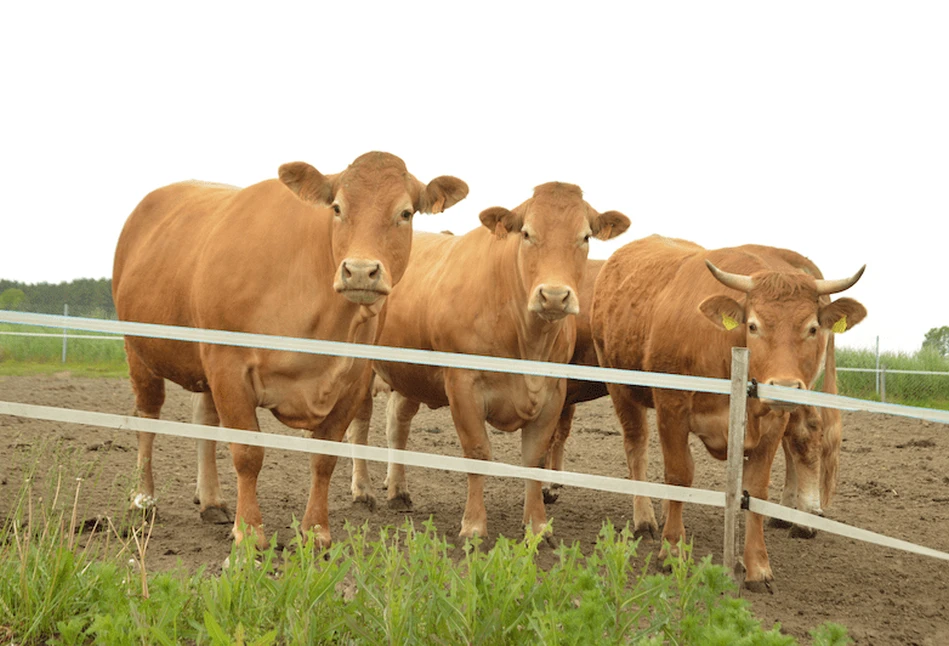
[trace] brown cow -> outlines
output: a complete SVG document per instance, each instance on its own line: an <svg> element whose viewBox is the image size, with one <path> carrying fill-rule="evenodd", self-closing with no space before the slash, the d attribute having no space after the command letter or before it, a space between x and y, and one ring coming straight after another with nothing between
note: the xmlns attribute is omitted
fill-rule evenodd
<svg viewBox="0 0 949 646"><path fill-rule="evenodd" d="M821 297L847 289L861 277L863 269L849 279L831 281L817 279L800 269L808 261L794 252L758 246L741 247L711 251L687 241L654 236L628 244L615 252L602 269L595 286L592 319L593 338L600 364L606 367L723 378L730 377L730 348L746 346L750 349L749 375L760 383L811 389L820 375L831 331L842 331L860 322L867 312L859 302L845 297L831 303ZM667 483L691 487L694 469L688 443L689 433L697 434L714 458L726 458L729 397L715 394L612 385L608 386L622 429L631 479L645 480L647 441L646 407L655 407ZM800 406L750 399L745 449L744 486L753 496L767 499L771 463L786 430L796 432L788 445L800 486L807 484L806 494L797 497L798 508L820 514L819 478L815 475L821 449L821 425L788 424L789 411ZM762 516L751 513L746 522L745 551L746 585L755 588L768 587L773 577L764 541ZM685 536L681 502L669 501L662 537L674 547ZM637 533L659 530L649 498L634 497L634 523Z"/></svg>
<svg viewBox="0 0 949 646"><path fill-rule="evenodd" d="M122 320L363 343L375 343L383 326L385 298L404 275L412 241L412 221L414 212L437 213L466 197L468 188L460 179L443 175L425 186L409 173L401 159L389 154L374 152L358 157L343 173L325 176L308 164L298 162L281 165L278 177L243 189L192 182L175 184L150 193L129 216L117 245L112 287L117 313ZM313 438L340 440L368 388L372 374L369 361L339 357L132 337L125 340L138 416L158 418L164 399L164 378L195 392L195 422L258 431L257 407L268 408L283 424L308 431ZM243 538L240 526L244 522L258 545L266 544L255 485L263 462L263 448L231 444L237 477L238 497L233 533L239 543ZM322 544L330 544L326 490L337 458L313 454L311 489L302 525L315 530ZM218 479L213 442L199 442L197 498L203 519L226 520L227 514ZM153 501L152 434L140 433L138 463L142 475L136 500Z"/></svg>
<svg viewBox="0 0 949 646"><path fill-rule="evenodd" d="M484 227L462 236L418 235L404 280L389 298L388 322L379 343L385 345L543 361L567 362L574 352L575 316L579 310L577 290L582 280L591 236L609 240L629 227L628 217L615 211L598 214L583 199L579 187L570 184L550 183L536 187L533 197L511 211L500 207L489 208L479 215ZM411 421L422 402L433 408L449 406L466 457L489 460L492 454L485 421L506 432L522 430L522 457L524 465L542 467L548 443L564 402L565 382L561 379L384 362L377 362L374 369L392 388L387 409L387 436L390 447L405 448ZM469 474L467 499L460 536L487 535L487 516L483 500L484 476ZM524 521L537 533L547 525L539 481L526 483ZM389 505L410 505L403 465L391 464L387 480ZM371 493L364 469L355 461L353 497L365 500ZM351 440L365 444L365 425L356 424Z"/></svg>
<svg viewBox="0 0 949 646"><path fill-rule="evenodd" d="M789 447L794 438L803 433L812 434L818 432L817 424L822 425L823 436L820 459L820 475L821 509L827 510L835 492L842 436L842 423L839 409L805 407L792 411L783 440L785 455L786 475L781 504L792 508L797 507L798 496L805 496L805 490L813 484L797 477ZM570 434L576 405L607 396L609 392L605 383L585 380L568 379L565 404L548 452L546 468L563 471L565 444ZM579 294L581 312L576 316L577 328L576 348L570 362L575 365L598 366L590 324L590 315L595 281L605 260L589 260ZM822 391L831 394L837 394L837 377L834 338L832 334L828 340ZM783 528L792 527L792 536L811 539L815 534L814 530L773 518L768 521L770 526ZM823 278L819 269L807 259L792 253L787 260L803 271L819 279ZM559 498L552 490L561 487L558 483L543 487L545 503L552 504ZM830 302L828 297L822 297L822 301Z"/></svg>
<svg viewBox="0 0 949 646"><path fill-rule="evenodd" d="M595 400L609 394L605 383L585 380L567 379L565 402L547 454L545 465L547 469L564 470L564 444L569 436L577 404ZM590 315L595 281L605 261L592 259L587 261L587 265L579 291L580 311L576 318L577 335L575 349L570 361L573 365L598 366L590 324ZM550 489L561 488L559 484L544 486L543 492L545 503L554 503L558 496L552 493Z"/></svg>

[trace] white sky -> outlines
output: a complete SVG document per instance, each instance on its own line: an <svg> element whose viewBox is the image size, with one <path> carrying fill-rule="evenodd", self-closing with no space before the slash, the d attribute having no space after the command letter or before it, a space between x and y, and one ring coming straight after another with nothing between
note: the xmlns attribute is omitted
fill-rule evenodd
<svg viewBox="0 0 949 646"><path fill-rule="evenodd" d="M687 238L711 248L752 242L787 247L811 257L830 278L848 276L866 262L865 277L847 293L867 305L869 318L839 339L840 345L894 350L915 351L929 328L949 325L946 260L949 253L949 5L937 2L711 2L611 3L406 2L257 3L252 11L221 3L9 3L0 7L0 278L34 282L110 276L114 245L125 218L148 190L189 178L245 185L274 176L280 163L300 159L328 173L338 172L363 151L384 150L399 155L421 181L452 173L470 185L469 198L441 216L417 216L416 228L465 232L478 225L477 214L489 205L516 206L540 183L556 180L580 184L593 208L621 210L632 219L632 227L613 244L595 242L590 256L604 257L621 244L654 233Z"/></svg>

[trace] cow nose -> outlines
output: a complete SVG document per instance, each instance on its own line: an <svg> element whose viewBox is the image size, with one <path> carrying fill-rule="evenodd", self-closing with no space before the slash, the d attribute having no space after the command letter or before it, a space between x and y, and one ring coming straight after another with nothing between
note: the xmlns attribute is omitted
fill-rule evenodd
<svg viewBox="0 0 949 646"><path fill-rule="evenodd" d="M548 321L556 321L570 314L579 314L579 302L573 289L569 286L556 284L539 284L533 291L529 303L528 309Z"/></svg>
<svg viewBox="0 0 949 646"><path fill-rule="evenodd" d="M348 282L372 282L377 281L381 274L381 264L377 261L353 260L348 259L343 261L342 266L343 279Z"/></svg>
<svg viewBox="0 0 949 646"><path fill-rule="evenodd" d="M539 291L541 299L542 305L545 309L565 309L571 292L570 288L562 287L541 286Z"/></svg>
<svg viewBox="0 0 949 646"><path fill-rule="evenodd" d="M766 382L768 385L779 386L798 389L805 389L805 385L801 380L795 379L771 379Z"/></svg>
<svg viewBox="0 0 949 646"><path fill-rule="evenodd" d="M354 302L362 304L369 304L390 293L391 289L384 267L380 261L374 260L354 258L347 258L341 262L334 284L335 290Z"/></svg>

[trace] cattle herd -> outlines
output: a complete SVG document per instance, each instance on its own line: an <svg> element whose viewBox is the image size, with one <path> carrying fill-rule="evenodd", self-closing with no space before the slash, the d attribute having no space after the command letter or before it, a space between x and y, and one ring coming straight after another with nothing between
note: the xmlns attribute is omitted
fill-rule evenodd
<svg viewBox="0 0 949 646"><path fill-rule="evenodd" d="M337 174L324 175L306 163L283 164L277 178L243 188L191 181L163 187L147 195L129 217L119 238L114 262L113 297L121 320L681 374L729 378L731 347L750 348L750 376L761 383L811 390L824 373L824 391L836 392L833 336L861 322L867 311L854 299L829 297L852 286L862 275L828 281L811 261L794 251L754 245L709 251L689 241L654 236L628 243L605 261L587 260L591 237L606 241L625 232L631 221L619 211L595 211L575 185L557 182L540 185L519 207L489 207L479 214L483 226L463 235L412 233L414 213L439 213L467 197L466 183L446 175L425 184L410 174L399 157L371 151ZM367 442L374 379L387 386L386 434L390 447L404 448L418 406L449 407L466 458L492 459L486 423L504 432L521 431L524 466L561 468L575 404L609 395L621 426L630 479L646 479L647 408L655 408L667 484L690 486L694 477L688 437L696 434L715 458L726 458L728 396L207 344L129 336L125 343L138 416L159 418L167 378L193 393L194 422L258 431L257 407L268 408L280 422L323 440ZM752 495L766 500L772 462L780 445L788 458L783 503L815 514L832 501L842 434L839 411L753 399L749 406L743 482ZM264 456L263 447L230 445L238 482L233 538L266 543L256 487ZM301 525L329 545L328 487L337 457L311 455L311 489ZM213 441L199 441L196 498L203 520L231 520L219 483ZM745 539L746 584L753 589L773 580L760 515L750 514ZM459 536L488 535L483 475L471 475ZM152 466L154 434L139 434L139 481L132 508L153 509L155 488ZM539 482L526 482L523 521L536 532L546 527L545 503L556 497ZM412 505L403 467L390 463L386 484L390 506ZM635 532L657 537L659 530L651 500L636 496L633 501ZM668 502L661 537L672 545L685 536L681 502ZM375 505L365 464L355 462L352 485L353 500Z"/></svg>

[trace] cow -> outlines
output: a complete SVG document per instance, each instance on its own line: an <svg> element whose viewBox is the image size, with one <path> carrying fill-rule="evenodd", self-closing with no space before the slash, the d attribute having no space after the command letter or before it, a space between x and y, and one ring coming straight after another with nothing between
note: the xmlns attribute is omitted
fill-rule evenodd
<svg viewBox="0 0 949 646"><path fill-rule="evenodd" d="M842 423L839 409L804 407L791 412L788 421L790 430L786 431L782 441L785 455L786 474L781 503L792 508L797 507L798 494L805 495L801 489L809 484L797 478L790 450L790 443L798 434L822 432L820 463L820 475L821 509L827 510L836 490L839 459L842 437ZM570 434L576 405L607 396L609 392L605 383L586 380L568 379L565 403L548 452L545 468L563 471L566 440ZM577 328L576 348L570 362L575 365L598 366L590 324L590 315L595 281L605 261L590 259L579 291L580 311L576 318ZM832 334L828 339L822 391L831 394L837 394L837 377L834 338ZM781 528L791 527L791 536L801 538L813 538L816 534L813 529L788 523L776 518L770 518L769 526ZM819 279L823 278L818 267L805 258L792 253L787 259L791 262L804 262L797 268ZM543 487L544 503L553 504L559 496L552 491L562 485L553 484Z"/></svg>
<svg viewBox="0 0 949 646"><path fill-rule="evenodd" d="M402 159L388 153L371 152L359 157L341 173L326 176L302 161L279 167L279 176L242 189L193 181L170 185L149 193L130 215L118 240L113 270L113 297L120 320L361 343L375 343L384 324L386 299L405 273L411 247L413 213L439 213L467 196L467 185L455 177L441 176L424 185L408 172ZM320 439L340 440L370 384L372 374L369 360L127 336L125 345L138 416L158 419L164 399L166 378L193 392L195 423L258 431L257 407L269 409L280 422ZM267 544L255 486L263 461L263 447L230 445L237 478L237 504L232 534L239 544L247 531L258 547ZM337 458L315 454L311 458L312 482L301 527L314 530L318 543L329 546L328 485ZM230 522L215 464L215 442L199 442L196 499L204 520ZM154 502L153 434L139 433L138 458L140 481L132 506Z"/></svg>
<svg viewBox="0 0 949 646"><path fill-rule="evenodd" d="M810 262L793 251L753 245L709 251L690 241L653 236L623 246L605 263L595 284L591 320L594 345L600 366L729 379L731 347L749 348L749 375L760 383L804 389L813 388L824 364L830 336L858 324L867 314L862 304L848 297L829 302L829 295L846 290L859 280L864 268L848 279L822 280L801 269ZM729 401L725 395L609 384L608 389L622 429L630 479L645 480L648 431L645 408L655 408L667 484L691 486L694 469L688 443L689 433L697 435L715 458L726 459ZM790 423L789 416L807 411L790 403L753 399L749 401L743 484L752 496L767 499L771 465L778 446L786 439L798 484L797 507L808 512L821 513L817 468L822 448L822 423ZM756 590L770 589L773 576L764 540L762 516L753 513L747 518L744 557L746 587ZM681 502L668 501L663 533L662 557L685 537ZM659 530L649 498L633 497L634 532L654 534Z"/></svg>
<svg viewBox="0 0 949 646"><path fill-rule="evenodd" d="M597 212L584 201L579 186L554 182L536 187L531 198L512 210L496 206L480 212L481 227L461 236L418 233L404 281L389 296L388 322L379 341L381 345L564 363L573 355L576 335L575 315L579 312L578 288L582 281L591 237L608 240L628 229L629 219L618 211ZM412 419L422 403L434 409L448 405L466 458L491 460L491 449L485 422L504 432L522 431L522 464L542 468L548 444L564 403L565 379L376 361L373 369L393 388L387 406L387 438L390 447L405 449ZM459 537L488 536L487 515L483 499L484 476L469 473L467 498ZM523 521L533 532L542 533L547 523L539 481L526 483ZM387 483L389 506L411 506L403 465L389 464ZM358 501L372 496L364 466L354 460L353 496ZM364 444L369 423L353 424L352 442ZM360 415L371 415L371 402Z"/></svg>
<svg viewBox="0 0 949 646"><path fill-rule="evenodd" d="M564 462L564 445L570 433L577 404L595 400L608 395L606 384L602 382L573 379L567 379L565 402L552 438L545 462L546 469L563 470ZM589 259L579 291L580 311L576 317L577 332L575 349L570 361L573 365L592 366L598 365L590 327L590 315L595 281L605 261ZM553 504L557 499L557 494L552 493L552 489L559 488L560 484L550 484L543 488L544 503Z"/></svg>

